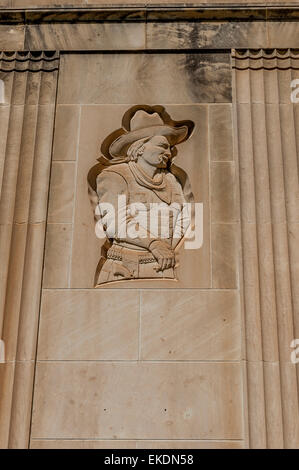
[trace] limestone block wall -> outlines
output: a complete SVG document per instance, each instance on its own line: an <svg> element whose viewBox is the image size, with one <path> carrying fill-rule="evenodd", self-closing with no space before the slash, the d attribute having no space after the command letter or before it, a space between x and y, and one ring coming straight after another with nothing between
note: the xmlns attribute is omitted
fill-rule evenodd
<svg viewBox="0 0 299 470"><path fill-rule="evenodd" d="M238 223L237 184L232 135L231 75L229 54L159 54L125 53L117 55L95 53L90 55L70 54L61 57L50 189L46 245L31 436L31 447L68 446L70 441L81 447L136 447L153 446L244 447L242 339L238 257ZM104 285L99 289L94 289L94 275L100 252L100 244L94 233L94 221L87 189L87 174L99 154L99 145L106 135L119 127L123 113L134 103L162 104L173 119L192 119L196 130L190 140L179 147L176 163L188 173L196 201L204 203L204 244L199 250L182 250L177 281L130 281Z"/></svg>
<svg viewBox="0 0 299 470"><path fill-rule="evenodd" d="M64 448L208 447L239 448L299 447L298 366L291 362L291 340L299 338L297 286L298 164L298 105L291 102L291 81L298 78L298 8L268 5L226 5L178 8L151 5L122 8L77 4L56 8L48 4L36 5L4 2L0 16L0 75L0 260L0 447ZM191 119L196 125L192 137L178 147L177 162L189 175L196 201L204 203L204 243L198 251L181 251L177 285L169 281L132 281L94 289L94 276L101 246L95 235L93 215L88 193L87 173L96 162L102 140L112 131L120 127L122 115L134 104L162 105L174 120Z"/></svg>

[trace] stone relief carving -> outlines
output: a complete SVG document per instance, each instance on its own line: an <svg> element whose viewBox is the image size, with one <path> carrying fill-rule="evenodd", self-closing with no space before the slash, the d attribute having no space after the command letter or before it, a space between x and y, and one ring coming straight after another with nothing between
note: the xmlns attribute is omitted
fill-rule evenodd
<svg viewBox="0 0 299 470"><path fill-rule="evenodd" d="M122 118L122 127L108 136L102 143L99 163L92 167L88 174L89 192L91 201L95 210L96 234L106 237L95 276L95 287L108 282L133 279L176 279L177 253L184 237L191 223L192 213L189 208L193 195L187 174L172 162L177 153L176 146L185 141L191 136L194 126L192 120L173 121L162 106L153 106L141 105L130 108Z"/></svg>

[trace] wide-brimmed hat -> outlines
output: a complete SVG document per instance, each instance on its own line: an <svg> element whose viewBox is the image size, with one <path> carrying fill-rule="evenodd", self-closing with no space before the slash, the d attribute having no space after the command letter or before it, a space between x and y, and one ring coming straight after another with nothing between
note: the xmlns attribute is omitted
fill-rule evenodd
<svg viewBox="0 0 299 470"><path fill-rule="evenodd" d="M125 156L130 145L138 140L149 137L158 136L165 136L172 147L182 142L188 138L193 130L194 124L190 121L175 121L169 120L165 123L165 117L163 120L163 115L157 111L158 107L143 106L143 109L136 109L130 117L128 122L127 129L110 144L109 149L109 154L113 157Z"/></svg>

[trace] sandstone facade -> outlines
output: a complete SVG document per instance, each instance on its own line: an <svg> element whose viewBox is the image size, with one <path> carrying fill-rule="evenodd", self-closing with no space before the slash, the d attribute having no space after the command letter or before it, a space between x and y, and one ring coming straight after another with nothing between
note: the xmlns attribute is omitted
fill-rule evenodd
<svg viewBox="0 0 299 470"><path fill-rule="evenodd" d="M0 445L7 448L299 448L299 368L295 349L299 342L299 249L299 183L298 178L299 110L295 93L299 83L299 5L269 2L206 4L181 3L111 4L75 1L51 4L48 0L6 0L0 2L0 262ZM203 245L195 250L181 249L176 279L133 279L94 286L101 245L95 234L93 213L88 192L88 173L99 157L102 142L108 134L120 128L123 115L134 106L162 106L175 122L186 118L194 123L194 132L178 146L175 163L188 175L195 201L203 204Z"/></svg>

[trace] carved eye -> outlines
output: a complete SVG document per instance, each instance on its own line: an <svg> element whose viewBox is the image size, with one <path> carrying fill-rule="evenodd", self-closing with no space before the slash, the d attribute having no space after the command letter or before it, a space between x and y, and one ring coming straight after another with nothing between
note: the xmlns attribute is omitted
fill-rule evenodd
<svg viewBox="0 0 299 470"><path fill-rule="evenodd" d="M168 149L169 147L169 145L167 144L159 144L159 146L165 149Z"/></svg>

